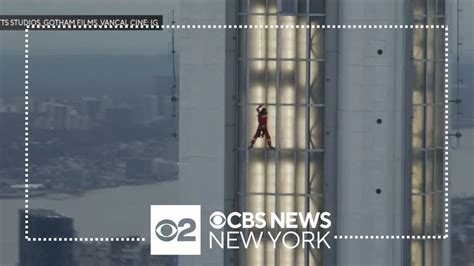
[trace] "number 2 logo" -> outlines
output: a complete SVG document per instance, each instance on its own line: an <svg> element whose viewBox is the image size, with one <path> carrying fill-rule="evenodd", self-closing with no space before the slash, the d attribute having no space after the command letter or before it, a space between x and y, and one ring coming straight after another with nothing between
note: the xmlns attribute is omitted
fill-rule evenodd
<svg viewBox="0 0 474 266"><path fill-rule="evenodd" d="M162 241L168 242L174 240L177 236L177 241L181 242L190 241L195 241L196 237L190 234L196 230L196 224L194 220L189 218L182 218L177 225L173 220L166 219L162 220L156 225L155 229L155 233L158 238Z"/></svg>

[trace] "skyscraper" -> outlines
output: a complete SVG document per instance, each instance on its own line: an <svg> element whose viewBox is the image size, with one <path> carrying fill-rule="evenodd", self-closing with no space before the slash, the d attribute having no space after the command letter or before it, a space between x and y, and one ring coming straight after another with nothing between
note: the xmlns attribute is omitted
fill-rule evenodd
<svg viewBox="0 0 474 266"><path fill-rule="evenodd" d="M27 241L25 238L25 228L20 226L19 237L20 235L20 266L57 266L72 265L73 253L73 246L72 242L62 241L50 241L46 242L38 241ZM27 224L30 238L43 238L68 238L73 236L73 219L63 216L51 210L43 209L30 209L29 211ZM25 214L24 210L20 210L19 215L21 225L25 225Z"/></svg>
<svg viewBox="0 0 474 266"><path fill-rule="evenodd" d="M443 265L447 256L443 249L445 233L443 181L444 106L445 28L427 28L423 25L445 25L445 1L417 0L378 1L270 0L266 1L246 0L223 3L205 1L217 15L211 24L252 25L248 28L183 32L178 42L180 58L180 179L183 189L183 202L203 205L204 216L214 209L272 213L288 211L305 212L330 211L333 219L332 236L421 236L411 240L332 240L332 250L289 249L259 247L235 252L204 249L202 257L189 259L189 264L238 265ZM268 128L276 149L271 151L260 140L252 150L247 147L257 125L256 107L264 103L268 109ZM182 1L182 24L209 24L205 14L198 11L190 1ZM326 25L358 25L354 28L330 27ZM206 62L205 67L196 67L201 61ZM274 27L257 27L270 24ZM371 25L388 25L375 28ZM404 25L419 25L412 28Z"/></svg>

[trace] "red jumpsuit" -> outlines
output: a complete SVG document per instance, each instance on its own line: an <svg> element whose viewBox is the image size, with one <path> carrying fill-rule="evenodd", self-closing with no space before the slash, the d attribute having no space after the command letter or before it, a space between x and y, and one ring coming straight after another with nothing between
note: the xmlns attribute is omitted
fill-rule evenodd
<svg viewBox="0 0 474 266"><path fill-rule="evenodd" d="M259 105L256 110L258 115L258 126L256 131L251 142L251 147L253 147L254 143L255 143L257 138L265 136L265 138L269 147L272 148L271 142L271 138L267 128L267 111L265 107L262 106L264 105Z"/></svg>

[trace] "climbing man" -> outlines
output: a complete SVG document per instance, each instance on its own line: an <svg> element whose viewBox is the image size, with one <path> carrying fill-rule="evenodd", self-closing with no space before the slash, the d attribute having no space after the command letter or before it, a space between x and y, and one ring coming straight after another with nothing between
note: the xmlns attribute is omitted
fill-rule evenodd
<svg viewBox="0 0 474 266"><path fill-rule="evenodd" d="M250 144L249 149L253 148L254 145L257 138L265 136L265 139L269 148L274 150L274 148L271 143L271 138L267 128L267 110L262 103L256 108L258 120L258 126L256 131Z"/></svg>

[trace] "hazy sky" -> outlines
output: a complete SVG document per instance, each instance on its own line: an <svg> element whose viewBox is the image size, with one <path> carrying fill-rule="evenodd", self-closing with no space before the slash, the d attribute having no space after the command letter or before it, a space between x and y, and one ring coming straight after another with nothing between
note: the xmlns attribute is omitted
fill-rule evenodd
<svg viewBox="0 0 474 266"><path fill-rule="evenodd" d="M65 32L33 32L30 37L31 45L31 52L38 55L51 54L57 55L65 54L160 54L168 52L170 33L165 31L135 32ZM0 0L0 15L63 15L67 14L74 15L163 15L166 22L172 9L177 9L179 0ZM23 35L18 32L8 32L2 31L0 35L0 52L15 53L22 54Z"/></svg>

